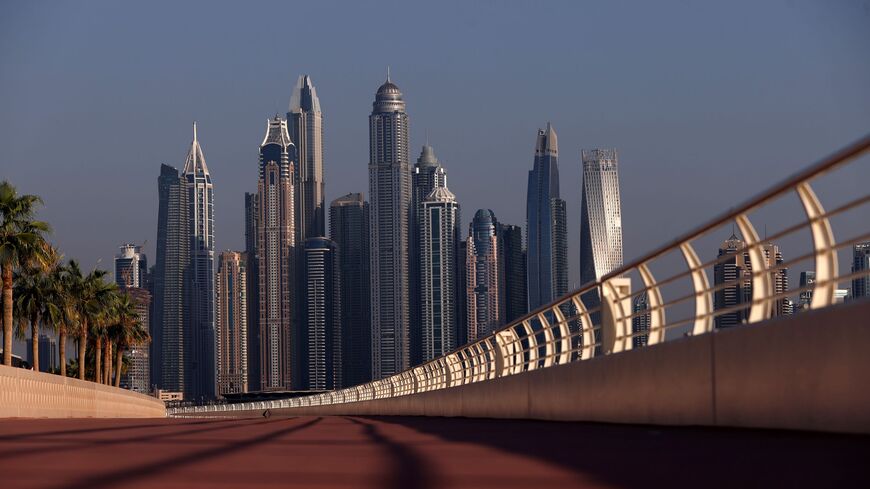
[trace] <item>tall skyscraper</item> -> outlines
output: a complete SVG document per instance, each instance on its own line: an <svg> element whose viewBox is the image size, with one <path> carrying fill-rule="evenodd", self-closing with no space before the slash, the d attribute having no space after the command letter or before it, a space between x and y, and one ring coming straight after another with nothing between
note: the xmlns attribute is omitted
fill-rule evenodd
<svg viewBox="0 0 870 489"><path fill-rule="evenodd" d="M800 273L799 280L799 286L802 290L806 287L811 287L799 293L799 298L797 306L797 311L809 309L812 302L813 293L813 289L815 282L815 271L804 271Z"/></svg>
<svg viewBox="0 0 870 489"><path fill-rule="evenodd" d="M295 147L289 136L286 121L277 116L267 122L266 136L260 146L260 158L258 188L258 230L257 253L259 265L259 321L261 390L279 390L291 388L294 357L295 333L292 329L292 311L294 276L292 268L295 263L294 198L294 163Z"/></svg>
<svg viewBox="0 0 870 489"><path fill-rule="evenodd" d="M870 296L870 241L855 244L853 247L853 260L851 269L853 273L864 271L868 271L866 275L856 277L852 281L851 294L852 298L860 298Z"/></svg>
<svg viewBox="0 0 870 489"><path fill-rule="evenodd" d="M499 274L501 298L500 300L503 305L503 323L507 324L519 318L527 313L526 253L523 244L522 227L498 223Z"/></svg>
<svg viewBox="0 0 870 489"><path fill-rule="evenodd" d="M185 394L187 399L213 399L216 391L215 375L216 371L214 317L214 213L213 188L210 176L202 150L197 138L196 122L193 127L193 140L184 165L182 175L188 195L187 199L190 247L190 265L187 284L190 310L188 321L185 364L187 369Z"/></svg>
<svg viewBox="0 0 870 489"><path fill-rule="evenodd" d="M357 385L370 381L372 377L372 350L370 274L369 232L369 206L361 193L351 193L332 201L330 208L330 237L337 244L339 253L341 320L342 381L345 387Z"/></svg>
<svg viewBox="0 0 870 489"><path fill-rule="evenodd" d="M170 391L185 391L185 328L188 313L185 286L190 259L190 229L188 221L188 192L177 169L163 164L158 181L158 197L159 205L155 271L153 284L155 317L153 323L151 357L152 378L159 388Z"/></svg>
<svg viewBox="0 0 870 489"><path fill-rule="evenodd" d="M427 361L446 354L456 347L456 297L457 291L455 282L459 234L460 212L455 196L445 187L435 187L422 202L421 239L421 268L423 361Z"/></svg>
<svg viewBox="0 0 870 489"><path fill-rule="evenodd" d="M324 238L312 237L306 240L304 249L306 297L305 309L307 348L307 388L314 390L329 390L343 387L342 374L341 301L341 292L338 249L334 241Z"/></svg>
<svg viewBox="0 0 870 489"><path fill-rule="evenodd" d="M144 394L151 393L150 358L149 344L145 343L131 345L126 353L129 362L126 373L122 375L120 385L125 388ZM152 297L148 290L138 287L123 288L123 292L129 296L135 307L140 324L147 330L149 329Z"/></svg>
<svg viewBox="0 0 870 489"><path fill-rule="evenodd" d="M247 339L248 364L247 366L249 391L260 391L260 335L259 320L260 316L259 287L259 278L258 243L259 197L257 193L249 193L245 192L245 253L246 267Z"/></svg>
<svg viewBox="0 0 870 489"><path fill-rule="evenodd" d="M417 365L423 361L422 318L422 306L421 273L420 268L422 251L420 242L421 238L422 203L435 187L446 187L446 173L435 155L433 147L427 144L423 146L421 153L412 171L412 200L410 212L410 231L409 240L410 244L409 261L410 305L409 349L411 365Z"/></svg>
<svg viewBox="0 0 870 489"><path fill-rule="evenodd" d="M528 309L535 309L567 293L568 286L567 275L567 233L565 215L565 202L560 198L559 187L558 154L558 145L556 132L548 122L546 129L538 131L533 169L529 172L527 198L527 275Z"/></svg>
<svg viewBox="0 0 870 489"><path fill-rule="evenodd" d="M295 209L296 217L296 243L302 243L309 237L322 237L326 235L325 211L325 187L323 175L323 138L322 115L319 99L311 79L308 75L300 75L292 92L289 110L287 114L288 130L296 149Z"/></svg>
<svg viewBox="0 0 870 489"><path fill-rule="evenodd" d="M467 341L471 342L488 335L497 329L502 323L503 304L500 286L503 282L500 276L499 256L501 255L497 233L498 223L493 212L487 209L479 209L470 224L466 247L466 283L461 285L466 289L467 325Z"/></svg>
<svg viewBox="0 0 870 489"><path fill-rule="evenodd" d="M411 174L409 160L409 139L408 120L402 95L399 88L388 80L378 88L369 121L370 145L369 179L371 202L371 235L370 242L371 266L373 378L378 379L403 371L409 367L409 332L410 310L409 273L409 212L411 205Z"/></svg>
<svg viewBox="0 0 870 489"><path fill-rule="evenodd" d="M58 369L58 359L57 342L55 338L44 334L39 334L37 340L38 344L39 368L39 372L56 372ZM27 348L26 355L27 362L32 366L34 363L33 353L31 348ZM28 342L32 341L32 338L28 338Z"/></svg>
<svg viewBox="0 0 870 489"><path fill-rule="evenodd" d="M147 261L145 256L142 252L141 247L133 244L124 244L119 247L120 251L115 257L115 282L120 287L144 287L147 273Z"/></svg>
<svg viewBox="0 0 870 489"><path fill-rule="evenodd" d="M638 334L641 333L646 333L650 330L651 324L651 316L650 312L644 312L649 310L648 294L645 292L634 297L632 304L632 310L635 315L632 319L632 333L636 335L632 339L632 347L637 348L647 345L648 341L648 334Z"/></svg>
<svg viewBox="0 0 870 489"><path fill-rule="evenodd" d="M247 292L246 259L243 253L228 251L220 253L217 276L215 281L216 295L217 374L218 390L219 395L248 392L248 361Z"/></svg>
<svg viewBox="0 0 870 489"><path fill-rule="evenodd" d="M583 284L597 280L623 265L623 251L620 196L618 174L617 152L613 149L582 150L583 175L581 205L580 258L581 280Z"/></svg>

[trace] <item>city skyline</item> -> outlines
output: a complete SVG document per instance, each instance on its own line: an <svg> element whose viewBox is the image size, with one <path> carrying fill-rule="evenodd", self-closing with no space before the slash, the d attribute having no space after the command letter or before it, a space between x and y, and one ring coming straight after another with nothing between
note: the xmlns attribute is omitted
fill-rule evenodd
<svg viewBox="0 0 870 489"><path fill-rule="evenodd" d="M191 24L136 8L133 23L121 23L132 7L112 4L42 8L37 4L4 7L1 52L9 67L0 76L5 110L0 116L0 156L11 165L2 172L26 192L45 194L44 218L56 224L52 239L87 267L111 261L118 242L144 243L148 259L155 258L153 164L177 164L192 120L197 120L219 194L216 203L216 250L244 249L240 232L244 214L235 197L254 190L243 164L255 157L264 117L286 112L292 89L300 73L310 74L322 99L328 141L325 200L366 189L357 183L366 176L366 128L358 123L370 109L371 89L382 81L388 64L413 109L410 147L417 152L428 136L451 171L451 188L467 209L490 208L507 223L524 223L525 209L514 196L524 193L529 133L549 119L560 130L562 190L574 189L580 182L580 147L618 147L621 158L626 260L635 257L721 208L761 190L764 182L777 180L861 134L869 124L870 66L857 50L867 40L863 11L850 4L795 8L781 1L752 6L753 16L746 20L739 5L699 7L672 3L635 7L637 18L624 19L614 6L467 6L467 18L451 18L450 9L399 6L396 17L412 19L422 14L455 33L439 44L408 34L414 22L398 27L407 40L378 62L362 53L388 36L362 28L377 9L347 7L359 26L341 18L326 26L298 25L299 33L316 34L322 42L290 55L259 42L253 19L231 34L208 27L229 16L225 8L201 9L191 4L178 6L180 14L210 17L215 23ZM546 55L522 37L501 36L531 20L545 18L554 23ZM25 164L46 131L65 149L64 163ZM582 40L607 33L612 16L621 16L625 36L595 47ZM579 235L569 229L569 284L579 283L578 253ZM133 155L123 149L128 134L146 135L148 141ZM565 190L569 223L576 219L581 197ZM326 6L301 5L292 8L313 18L329 14ZM505 177L497 190L478 184L496 173ZM694 205L656 197L679 193L687 180L685 199ZM156 41L146 34L154 24L163 25L165 35ZM257 9L239 9L233 17L257 19ZM605 78L587 76L595 64L608 68ZM728 165L735 171L713 177L707 170ZM568 18L589 19L582 30L569 26ZM653 215L675 214L679 219L659 224ZM516 108L527 93L536 93L535 103ZM83 125L79 113L96 114ZM732 158L736 148L752 157ZM691 45L679 42L687 35L695 36ZM105 199L130 205L104 206ZM165 69L173 73L171 83L165 83ZM65 84L50 83L62 74ZM758 179L743 179L751 171Z"/></svg>

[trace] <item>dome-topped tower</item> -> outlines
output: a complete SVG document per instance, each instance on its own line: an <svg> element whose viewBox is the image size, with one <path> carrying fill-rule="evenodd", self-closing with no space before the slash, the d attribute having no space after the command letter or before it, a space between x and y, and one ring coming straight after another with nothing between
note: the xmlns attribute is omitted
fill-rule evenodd
<svg viewBox="0 0 870 489"><path fill-rule="evenodd" d="M373 112L405 112L405 104L402 93L397 85L391 82L388 75L387 80L378 88L373 106Z"/></svg>

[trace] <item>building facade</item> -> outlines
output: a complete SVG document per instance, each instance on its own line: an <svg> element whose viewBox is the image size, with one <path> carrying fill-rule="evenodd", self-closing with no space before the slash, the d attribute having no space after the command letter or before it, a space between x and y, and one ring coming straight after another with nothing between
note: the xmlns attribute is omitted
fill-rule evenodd
<svg viewBox="0 0 870 489"><path fill-rule="evenodd" d="M245 206L245 244L247 307L247 319L248 387L249 391L260 391L260 371L259 284L258 237L259 207L259 197L257 193L246 193L244 198Z"/></svg>
<svg viewBox="0 0 870 489"><path fill-rule="evenodd" d="M341 290L338 248L331 239L311 237L306 240L304 249L306 297L305 308L307 349L307 378L305 384L310 390L331 390L343 387L342 374L341 299Z"/></svg>
<svg viewBox="0 0 870 489"><path fill-rule="evenodd" d="M196 123L194 123L192 144L185 161L182 176L187 193L190 257L188 279L186 284L189 308L185 346L187 350L185 358L186 372L185 398L194 400L215 398L216 388L216 369L214 315L214 207L213 186L203 153L197 137Z"/></svg>
<svg viewBox="0 0 870 489"><path fill-rule="evenodd" d="M548 122L546 130L538 130L533 170L529 171L526 208L527 222L526 238L527 244L527 277L528 309L535 309L566 293L568 288L567 275L567 233L565 215L565 202L559 197L558 144L556 132Z"/></svg>
<svg viewBox="0 0 870 489"><path fill-rule="evenodd" d="M226 251L220 253L216 281L216 294L217 378L219 395L249 392L248 370L247 279L247 260L244 253Z"/></svg>
<svg viewBox="0 0 870 489"><path fill-rule="evenodd" d="M851 298L860 298L870 296L870 242L863 242L853 245L853 258L851 270L854 274L863 271L867 271L867 275L857 277L852 279L851 294Z"/></svg>
<svg viewBox="0 0 870 489"><path fill-rule="evenodd" d="M411 173L409 161L409 138L408 119L401 91L389 79L378 88L369 121L370 147L369 174L369 186L371 202L370 227L372 358L373 379L381 379L409 368L410 283L409 278L409 234L411 198Z"/></svg>
<svg viewBox="0 0 870 489"><path fill-rule="evenodd" d="M277 116L267 122L266 134L260 146L260 160L258 185L257 254L258 258L260 384L260 390L282 390L292 388L295 361L294 348L297 334L292 327L294 275L292 268L296 262L294 221L294 163L295 147L289 136L286 121Z"/></svg>
<svg viewBox="0 0 870 489"><path fill-rule="evenodd" d="M649 332L651 325L651 313L648 312L649 308L648 294L645 292L634 297L632 301L632 311L634 315L632 318L632 335L633 333L632 344L633 348L646 346L648 342Z"/></svg>
<svg viewBox="0 0 870 489"><path fill-rule="evenodd" d="M581 151L583 171L581 206L580 257L581 283L585 284L597 280L623 265L623 250L620 195L618 173L618 157L615 149L593 149Z"/></svg>
<svg viewBox="0 0 870 489"><path fill-rule="evenodd" d="M409 240L410 252L409 269L410 299L410 324L409 328L410 358L411 365L416 365L422 362L423 357L422 344L422 300L420 258L422 250L421 245L421 235L422 203L435 187L447 187L447 177L446 172L435 155L434 150L431 145L425 144L412 171L412 200L410 212L410 229Z"/></svg>
<svg viewBox="0 0 870 489"><path fill-rule="evenodd" d="M115 257L114 261L115 277L116 284L120 287L134 287L141 288L145 286L147 273L147 260L140 246L132 244L124 244L119 247L120 251Z"/></svg>
<svg viewBox="0 0 870 489"><path fill-rule="evenodd" d="M503 295L500 286L503 282L500 276L503 267L498 266L501 253L497 231L498 223L493 212L487 209L479 209L470 224L466 247L466 283L461 285L465 287L467 314L467 341L472 342L493 332L503 323Z"/></svg>
<svg viewBox="0 0 870 489"><path fill-rule="evenodd" d="M340 321L341 326L342 382L347 387L369 382L372 378L372 353L370 273L369 232L369 206L361 193L351 193L336 199L330 204L330 238L338 246L341 314Z"/></svg>
<svg viewBox="0 0 870 489"><path fill-rule="evenodd" d="M297 243L302 243L309 237L322 237L326 235L325 207L325 186L323 174L323 121L320 102L311 78L307 75L300 75L292 91L289 110L287 114L288 131L296 149L295 197L296 237Z"/></svg>
<svg viewBox="0 0 870 489"><path fill-rule="evenodd" d="M126 373L121 376L120 386L144 394L149 394L152 390L152 385L150 373L150 349L148 343L131 344L126 352L129 363ZM149 330L152 295L147 289L137 287L123 288L123 293L127 294L134 305L140 325L147 331Z"/></svg>
<svg viewBox="0 0 870 489"><path fill-rule="evenodd" d="M456 303L457 287L456 280L460 214L459 206L454 195L445 187L435 187L422 202L421 243L422 341L423 362L446 354L456 347L456 332L457 326Z"/></svg>
<svg viewBox="0 0 870 489"><path fill-rule="evenodd" d="M526 254L523 244L522 227L498 223L499 276L500 281L499 290L502 297L500 301L503 305L503 323L507 324L525 315L528 311L527 305Z"/></svg>
<svg viewBox="0 0 870 489"><path fill-rule="evenodd" d="M186 362L185 334L188 311L185 283L187 279L190 251L188 212L188 192L178 170L168 165L162 165L158 182L158 199L159 205L155 271L153 280L154 314L151 349L151 377L159 388L170 391L182 392L186 390L185 368Z"/></svg>

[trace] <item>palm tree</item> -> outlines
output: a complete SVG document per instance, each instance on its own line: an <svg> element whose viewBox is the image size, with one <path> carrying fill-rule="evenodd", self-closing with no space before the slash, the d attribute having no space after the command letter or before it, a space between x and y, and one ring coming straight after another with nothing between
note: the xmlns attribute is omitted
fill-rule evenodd
<svg viewBox="0 0 870 489"><path fill-rule="evenodd" d="M135 302L128 294L122 294L115 305L116 317L117 322L113 326L110 331L110 336L116 344L115 371L115 376L114 383L115 387L119 387L122 370L123 357L126 350L135 345L141 345L150 342L150 337L146 329L141 324Z"/></svg>
<svg viewBox="0 0 870 489"><path fill-rule="evenodd" d="M48 317L53 329L57 331L58 337L58 351L60 370L60 375L65 377L67 364L66 355L66 344L70 328L76 327L77 323L73 298L70 292L68 266L61 264L52 269L48 278L51 289L50 296L57 309L57 315Z"/></svg>
<svg viewBox="0 0 870 489"><path fill-rule="evenodd" d="M42 200L34 195L18 195L16 189L8 181L3 181L0 185L0 243L0 263L2 280L3 328L4 335L3 354L3 364L11 367L13 320L13 271L20 267L44 262L46 247L43 234L49 231L48 224L33 219L36 205Z"/></svg>
<svg viewBox="0 0 870 489"><path fill-rule="evenodd" d="M106 271L97 269L84 276L77 261L71 259L68 266L68 282L73 303L73 307L78 325L76 332L76 337L78 341L79 379L85 380L85 359L89 332L92 325L98 323L107 305L111 292L115 289L115 285L105 282Z"/></svg>
<svg viewBox="0 0 870 489"><path fill-rule="evenodd" d="M39 371L39 330L46 322L53 327L61 313L59 308L55 301L55 288L49 273L46 272L57 268L59 254L55 248L48 245L45 256L47 268L30 266L22 267L19 272L15 274L13 292L15 296L14 311L18 311L19 324L23 326L24 321L29 321L31 331L32 367L35 371ZM24 336L23 327L19 335Z"/></svg>

